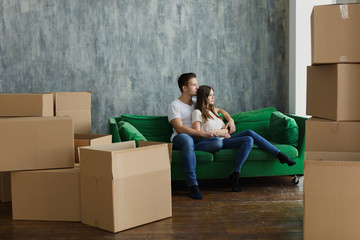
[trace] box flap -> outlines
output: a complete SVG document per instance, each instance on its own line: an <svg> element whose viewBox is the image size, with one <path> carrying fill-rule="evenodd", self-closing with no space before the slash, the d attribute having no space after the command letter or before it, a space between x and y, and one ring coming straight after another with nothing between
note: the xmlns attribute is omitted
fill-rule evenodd
<svg viewBox="0 0 360 240"><path fill-rule="evenodd" d="M107 178L112 179L112 161L113 151L118 151L122 149L126 149L133 148L135 149L135 141L130 141L126 142L114 143L112 144L98 145L86 147L79 147L79 155L81 163L81 175L90 175L96 177L103 177Z"/></svg>
<svg viewBox="0 0 360 240"><path fill-rule="evenodd" d="M171 143L156 142L152 141L139 141L138 144L139 144L138 146L140 147L149 146L161 144L167 144L168 146L169 155L170 161L171 163L172 157L172 150L173 144Z"/></svg>
<svg viewBox="0 0 360 240"><path fill-rule="evenodd" d="M170 164L168 148L168 144L160 144L158 145L148 146L134 149L130 149L118 151L113 151L113 178L124 178L136 175L144 174L152 171L155 172L170 168Z"/></svg>

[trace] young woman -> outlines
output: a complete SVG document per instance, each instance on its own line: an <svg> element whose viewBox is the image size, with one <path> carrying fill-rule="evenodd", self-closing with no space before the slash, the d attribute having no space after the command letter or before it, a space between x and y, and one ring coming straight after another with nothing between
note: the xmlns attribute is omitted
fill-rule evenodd
<svg viewBox="0 0 360 240"><path fill-rule="evenodd" d="M215 96L213 88L204 85L199 87L197 94L197 101L195 107L195 109L192 114L192 124L194 129L206 132L211 132L222 139L216 147L218 149L211 149L211 152L215 152L221 149L227 149L238 148L235 164L234 171L229 177L232 191L237 192L242 191L239 187L239 174L241 171L241 167L246 160L254 144L264 151L268 152L279 159L280 163L286 163L291 166L297 163L289 159L286 155L282 153L269 142L258 134L251 130L246 130L232 135L228 134L228 130L218 113L218 109L214 105Z"/></svg>

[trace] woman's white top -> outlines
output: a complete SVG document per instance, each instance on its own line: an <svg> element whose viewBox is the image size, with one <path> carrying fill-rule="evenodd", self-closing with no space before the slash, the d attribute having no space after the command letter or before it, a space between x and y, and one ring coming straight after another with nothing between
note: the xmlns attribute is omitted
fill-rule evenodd
<svg viewBox="0 0 360 240"><path fill-rule="evenodd" d="M200 130L204 132L212 130L219 130L221 129L223 125L223 121L214 115L211 111L209 112L213 119L208 119L204 124L204 121L201 115L201 111L197 109L192 112L192 123L199 121L200 123Z"/></svg>

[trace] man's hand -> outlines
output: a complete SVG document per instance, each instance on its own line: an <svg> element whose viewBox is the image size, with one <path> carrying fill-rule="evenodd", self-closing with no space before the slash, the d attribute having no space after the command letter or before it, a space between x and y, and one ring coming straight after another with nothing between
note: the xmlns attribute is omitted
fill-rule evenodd
<svg viewBox="0 0 360 240"><path fill-rule="evenodd" d="M229 130L229 134L231 134L235 132L236 131L236 127L233 119L231 119L231 121L230 119L226 125L226 129L227 128L231 129Z"/></svg>
<svg viewBox="0 0 360 240"><path fill-rule="evenodd" d="M216 132L217 131L209 131L207 132L203 132L203 138L220 137L219 136Z"/></svg>

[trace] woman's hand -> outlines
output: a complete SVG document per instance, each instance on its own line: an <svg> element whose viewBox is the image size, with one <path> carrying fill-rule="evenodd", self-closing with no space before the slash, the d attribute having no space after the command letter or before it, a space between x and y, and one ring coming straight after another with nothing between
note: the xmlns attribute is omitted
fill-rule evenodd
<svg viewBox="0 0 360 240"><path fill-rule="evenodd" d="M226 132L225 137L227 139L231 138L231 136L228 132L227 134Z"/></svg>
<svg viewBox="0 0 360 240"><path fill-rule="evenodd" d="M235 132L236 130L235 124L233 119L231 118L226 125L225 128L229 128L229 134L231 134Z"/></svg>

